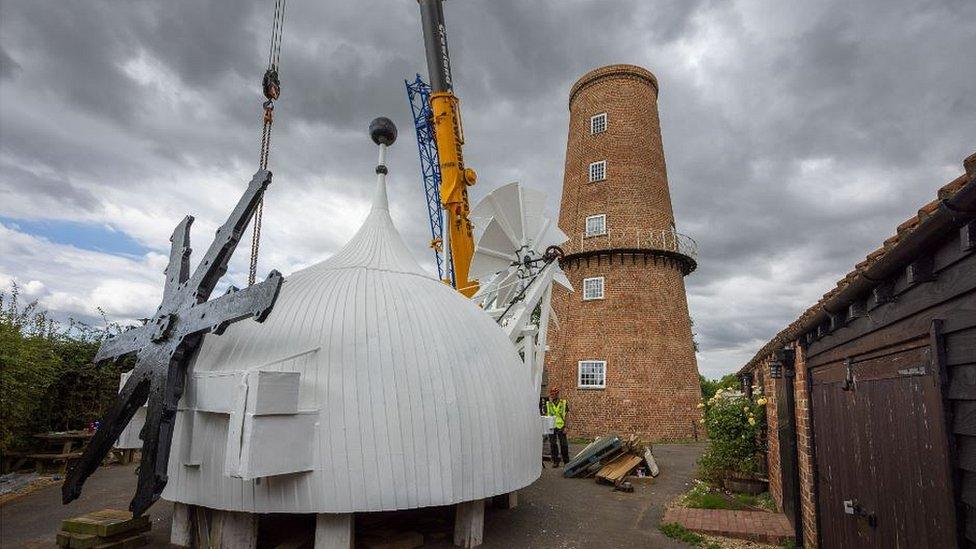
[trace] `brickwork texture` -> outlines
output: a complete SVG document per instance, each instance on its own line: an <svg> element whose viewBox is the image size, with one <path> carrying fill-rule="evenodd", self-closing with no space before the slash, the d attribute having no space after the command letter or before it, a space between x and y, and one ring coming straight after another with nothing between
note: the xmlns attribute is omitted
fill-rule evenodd
<svg viewBox="0 0 976 549"><path fill-rule="evenodd" d="M571 293L559 287L554 290L553 305L557 320L550 323L546 364L547 386L558 386L571 407L567 429L569 436L592 437L611 433L636 434L646 440L693 439L703 435L698 424L700 387L681 265L669 257L639 250L623 251L608 249L566 256L561 264L576 291ZM587 216L605 214L608 231L673 229L674 220L670 200L657 106L657 80L648 70L629 65L614 65L593 70L575 83L570 94L570 123L559 225L571 239L581 239ZM578 362L585 360L606 360L606 388L578 388ZM604 277L604 299L583 300L583 278ZM602 181L589 183L589 164L603 160L607 162L607 178ZM595 135L590 132L590 117L601 113L607 113L607 131Z"/></svg>

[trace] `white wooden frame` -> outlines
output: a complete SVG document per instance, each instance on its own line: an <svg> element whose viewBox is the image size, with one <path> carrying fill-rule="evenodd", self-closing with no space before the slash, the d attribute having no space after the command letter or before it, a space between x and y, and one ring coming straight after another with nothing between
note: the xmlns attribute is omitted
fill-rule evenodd
<svg viewBox="0 0 976 549"><path fill-rule="evenodd" d="M606 112L601 112L590 117L590 132L592 136L607 131L608 127L608 116Z"/></svg>
<svg viewBox="0 0 976 549"><path fill-rule="evenodd" d="M605 298L605 277L601 276L595 277L584 278L582 284L582 298L584 301L597 300L601 300ZM588 295L588 281L599 281L599 295Z"/></svg>
<svg viewBox="0 0 976 549"><path fill-rule="evenodd" d="M603 360L598 360L588 359L578 361L577 378L577 387L580 389L605 389L607 380L607 361ZM583 384L583 364L598 364L602 366L602 384Z"/></svg>
<svg viewBox="0 0 976 549"><path fill-rule="evenodd" d="M589 164L588 176L589 182L592 183L603 181L607 179L607 160L600 160Z"/></svg>
<svg viewBox="0 0 976 549"><path fill-rule="evenodd" d="M607 225L606 214L598 214L585 217L584 235L588 237L597 236L602 236L607 234ZM590 231L590 220L594 220L596 219L602 219L602 231Z"/></svg>

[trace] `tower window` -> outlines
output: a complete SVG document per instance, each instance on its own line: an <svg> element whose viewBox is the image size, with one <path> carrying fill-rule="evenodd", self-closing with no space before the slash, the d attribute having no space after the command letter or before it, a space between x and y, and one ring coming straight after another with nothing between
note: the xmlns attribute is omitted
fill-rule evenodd
<svg viewBox="0 0 976 549"><path fill-rule="evenodd" d="M606 234L606 215L604 214L595 215L586 217L585 222L585 236L597 236Z"/></svg>
<svg viewBox="0 0 976 549"><path fill-rule="evenodd" d="M594 277L592 278L587 278L583 279L583 300L595 300L604 299L604 277Z"/></svg>
<svg viewBox="0 0 976 549"><path fill-rule="evenodd" d="M606 160L600 161L589 164L589 182L596 182L606 180Z"/></svg>
<svg viewBox="0 0 976 549"><path fill-rule="evenodd" d="M604 112L593 116L590 119L591 130L591 134L597 134L606 131L607 127L607 113Z"/></svg>
<svg viewBox="0 0 976 549"><path fill-rule="evenodd" d="M606 361L600 360L584 360L578 362L578 388L606 388Z"/></svg>

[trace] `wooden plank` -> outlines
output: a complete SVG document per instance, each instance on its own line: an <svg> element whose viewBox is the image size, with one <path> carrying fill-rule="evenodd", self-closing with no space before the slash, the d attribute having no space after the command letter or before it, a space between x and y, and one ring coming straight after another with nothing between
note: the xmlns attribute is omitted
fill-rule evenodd
<svg viewBox="0 0 976 549"><path fill-rule="evenodd" d="M976 362L976 326L946 335L946 358L948 366L952 366Z"/></svg>
<svg viewBox="0 0 976 549"><path fill-rule="evenodd" d="M342 514L317 514L316 519L315 540L314 549L354 549L355 543L354 514L350 513Z"/></svg>
<svg viewBox="0 0 976 549"><path fill-rule="evenodd" d="M128 532L137 530L150 524L150 515L144 515L133 518L132 513L128 511L105 509L62 521L61 529L66 532L82 534L91 534L103 537L109 537Z"/></svg>
<svg viewBox="0 0 976 549"><path fill-rule="evenodd" d="M961 500L968 505L976 507L976 474L968 474L963 475L961 490Z"/></svg>
<svg viewBox="0 0 976 549"><path fill-rule="evenodd" d="M949 369L949 386L947 392L947 398L954 400L976 400L976 362L954 366Z"/></svg>
<svg viewBox="0 0 976 549"><path fill-rule="evenodd" d="M958 262L939 274L939 278L934 282L923 284L899 295L897 301L882 306L865 316L854 320L845 328L811 343L807 353L808 365L822 360L817 356L852 342L857 348L859 339L870 339L864 350L848 349L847 355L859 354L880 346L874 337L866 338L869 333L882 332L878 337L885 340L884 344L890 344L927 333L932 320L936 318L946 318L954 312L976 312L976 304L964 295L976 290L976 253Z"/></svg>
<svg viewBox="0 0 976 549"><path fill-rule="evenodd" d="M976 507L964 504L965 509L966 529L965 531L967 540L976 544Z"/></svg>
<svg viewBox="0 0 976 549"><path fill-rule="evenodd" d="M643 461L642 457L627 453L620 456L602 467L597 474L597 478L617 485L626 475Z"/></svg>
<svg viewBox="0 0 976 549"><path fill-rule="evenodd" d="M955 401L954 406L954 414L952 432L958 435L963 435L976 436L976 401Z"/></svg>
<svg viewBox="0 0 976 549"><path fill-rule="evenodd" d="M976 437L970 436L956 436L957 448L957 467L965 471L976 472Z"/></svg>
<svg viewBox="0 0 976 549"><path fill-rule="evenodd" d="M252 513L215 510L212 513L210 532L211 548L216 549L254 549L257 545L258 524L257 515Z"/></svg>
<svg viewBox="0 0 976 549"><path fill-rule="evenodd" d="M479 500L457 503L455 521L454 542L455 546L467 549L480 546L483 542L484 516L484 499Z"/></svg>
<svg viewBox="0 0 976 549"><path fill-rule="evenodd" d="M28 454L26 457L30 459L37 459L53 461L60 461L80 458L83 454L82 452L72 452L70 453L44 453Z"/></svg>
<svg viewBox="0 0 976 549"><path fill-rule="evenodd" d="M141 534L116 541L108 542L96 545L93 549L132 549L145 546L149 544L149 537L145 534Z"/></svg>
<svg viewBox="0 0 976 549"><path fill-rule="evenodd" d="M174 508L171 529L170 544L178 547L191 548L193 543L193 527L191 518L193 514L192 506L179 502L174 502Z"/></svg>

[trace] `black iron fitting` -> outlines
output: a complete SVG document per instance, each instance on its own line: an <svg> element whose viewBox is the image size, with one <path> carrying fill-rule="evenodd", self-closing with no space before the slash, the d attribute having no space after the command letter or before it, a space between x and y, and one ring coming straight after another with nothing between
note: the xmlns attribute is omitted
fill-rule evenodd
<svg viewBox="0 0 976 549"><path fill-rule="evenodd" d="M386 175L388 174L388 170L386 166L382 164L376 166L375 173L380 174Z"/></svg>

